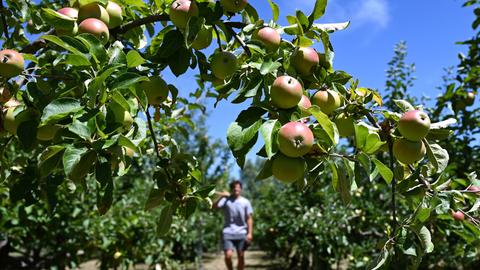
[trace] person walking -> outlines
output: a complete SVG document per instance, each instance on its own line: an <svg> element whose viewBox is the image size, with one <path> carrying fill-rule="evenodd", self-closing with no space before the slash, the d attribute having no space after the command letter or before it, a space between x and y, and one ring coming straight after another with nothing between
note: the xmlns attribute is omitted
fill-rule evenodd
<svg viewBox="0 0 480 270"><path fill-rule="evenodd" d="M233 270L232 258L233 250L236 249L238 261L237 270L243 270L245 266L245 260L244 255L247 248L251 243L253 239L253 209L249 200L242 196L241 197L242 187L242 183L237 180L230 183L231 194L228 192L218 192L219 198L213 205L214 208L219 209L223 209L224 213L224 224L222 232L222 238L225 261L228 270Z"/></svg>

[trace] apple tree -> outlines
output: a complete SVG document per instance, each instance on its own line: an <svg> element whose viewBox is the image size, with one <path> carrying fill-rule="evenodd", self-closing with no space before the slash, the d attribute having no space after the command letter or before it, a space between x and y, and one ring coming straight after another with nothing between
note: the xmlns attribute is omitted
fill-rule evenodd
<svg viewBox="0 0 480 270"><path fill-rule="evenodd" d="M279 7L271 0L272 21L266 22L259 17L253 0L154 0L150 1L128 0L8 1L2 2L1 32L4 50L0 51L1 63L3 149L14 148L22 158L13 158L4 152L1 157L1 176L12 197L30 204L55 193L55 186L47 191L44 186L53 182L77 187L90 196L89 182L94 182L98 211L104 215L111 206L116 177L127 173L132 159L140 155L150 157L156 168L149 179L156 184L149 193L148 205L162 207L158 229L161 235L168 232L175 214L190 216L201 202L209 202L214 187L203 184L198 160L190 153L181 151L174 135L185 133L184 124L195 126L189 112L203 108L195 100L207 95L219 102L231 98L233 103L247 105L227 130L227 141L239 166L243 167L247 155L261 136L265 146L256 154L267 159L257 178L263 179L273 175L280 181L304 188L321 179L328 179L344 203L352 202L351 192L358 188L359 179L384 180L391 188L391 223L385 230L389 239L382 250L376 268L403 254L412 255L417 265L423 254L432 252L434 247L426 224L435 213L449 215L457 206L446 206L443 202L455 199L455 192L438 195L448 180L442 172L448 165L449 154L438 143L448 132L452 119L433 124L420 105L415 106L404 100L395 100L396 110L382 109L382 98L377 91L362 86L345 71L334 69L334 50L329 34L347 28L350 22L323 24L317 22L325 13L327 0L317 0L309 15L299 10L287 17L287 25L279 25ZM179 77L190 69L196 70L201 84L211 86L207 92L200 89L189 94L166 81L162 74L169 72ZM397 196L411 196L407 215L397 216ZM374 156L379 151L388 152L388 162L383 162ZM346 153L337 150L345 140L351 147ZM212 55L205 55L210 44L216 48ZM467 216L466 222L477 222L473 217ZM34 34L38 39L30 41Z"/></svg>

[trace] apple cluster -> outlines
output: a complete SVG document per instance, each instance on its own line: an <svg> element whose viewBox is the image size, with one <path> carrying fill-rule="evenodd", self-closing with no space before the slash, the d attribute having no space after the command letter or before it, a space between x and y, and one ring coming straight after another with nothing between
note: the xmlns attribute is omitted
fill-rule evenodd
<svg viewBox="0 0 480 270"><path fill-rule="evenodd" d="M429 117L425 112L418 110L411 110L404 113L398 122L398 130L403 137L404 138L397 138L393 145L393 153L397 160L405 164L412 164L422 159L426 153L426 147L422 140L425 138L429 131L431 122Z"/></svg>
<svg viewBox="0 0 480 270"><path fill-rule="evenodd" d="M109 30L119 26L123 23L122 9L118 4L112 1L108 1L107 5L103 6L99 3L92 3L81 5L77 2L71 7L65 7L58 10L57 13L65 17L70 20L75 20L73 27L69 26L56 26L55 30L58 35L67 35L72 36L81 33L88 33L93 35L99 39L104 45L108 42L110 33Z"/></svg>

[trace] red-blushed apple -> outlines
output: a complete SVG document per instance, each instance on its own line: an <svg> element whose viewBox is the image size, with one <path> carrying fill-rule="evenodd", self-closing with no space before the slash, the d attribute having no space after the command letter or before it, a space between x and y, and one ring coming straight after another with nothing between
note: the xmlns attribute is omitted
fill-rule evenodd
<svg viewBox="0 0 480 270"><path fill-rule="evenodd" d="M214 76L219 79L224 80L229 77L233 75L236 71L238 67L237 58L233 53L225 51L215 53L212 57L211 64L211 70Z"/></svg>
<svg viewBox="0 0 480 270"><path fill-rule="evenodd" d="M330 90L322 90L318 91L312 96L311 101L312 105L316 105L320 108L322 112L328 115L341 106L341 100L340 96L337 92Z"/></svg>
<svg viewBox="0 0 480 270"><path fill-rule="evenodd" d="M55 125L45 125L38 128L36 136L38 140L43 141L48 141L53 140L60 127Z"/></svg>
<svg viewBox="0 0 480 270"><path fill-rule="evenodd" d="M306 164L303 158L293 158L285 156L281 154L277 154L274 158L272 164L272 173L275 178L282 182L287 184L295 182L304 178L305 172L305 166Z"/></svg>
<svg viewBox="0 0 480 270"><path fill-rule="evenodd" d="M281 42L281 38L278 32L274 29L270 27L264 27L262 28L257 30L253 33L252 38L252 39L257 40L263 43L265 47L268 51L272 52L276 51L279 47Z"/></svg>
<svg viewBox="0 0 480 270"><path fill-rule="evenodd" d="M469 187L468 190L469 191L473 193L478 193L476 194L480 195L480 187L472 185L472 186Z"/></svg>
<svg viewBox="0 0 480 270"><path fill-rule="evenodd" d="M271 87L270 92L271 101L274 106L281 109L289 109L295 107L299 103L301 99L303 94L303 90L302 86L299 81L292 77L287 75L284 75L276 78Z"/></svg>
<svg viewBox="0 0 480 270"><path fill-rule="evenodd" d="M78 22L82 22L87 19L92 18L98 19L102 21L105 25L108 25L110 20L109 15L107 11L103 6L99 4L94 2L95 3L91 3L81 6L78 12Z"/></svg>
<svg viewBox="0 0 480 270"><path fill-rule="evenodd" d="M310 99L307 96L303 95L302 96L298 104L298 106L301 112L301 116L303 117L307 117L308 116L312 114L307 110L312 106Z"/></svg>
<svg viewBox="0 0 480 270"><path fill-rule="evenodd" d="M100 20L93 18L88 18L80 23L79 28L79 33L88 33L93 35L99 39L102 43L102 44L106 44L108 42L109 38L109 32L108 28L106 24Z"/></svg>
<svg viewBox="0 0 480 270"><path fill-rule="evenodd" d="M68 17L73 19L77 19L78 17L78 10L74 8L69 7L66 7L59 9L57 12Z"/></svg>
<svg viewBox="0 0 480 270"><path fill-rule="evenodd" d="M462 221L465 219L465 216L463 212L459 210L458 210L454 212L453 211L452 215L455 220Z"/></svg>
<svg viewBox="0 0 480 270"><path fill-rule="evenodd" d="M401 135L405 138L411 141L419 141L423 139L428 133L430 129L430 119L426 113L422 111L416 110L411 110L404 113L400 119L398 123L398 128Z"/></svg>
<svg viewBox="0 0 480 270"><path fill-rule="evenodd" d="M281 153L289 157L300 157L308 153L312 148L314 141L314 137L312 131L305 124L298 122L289 122L281 127L278 133L278 147Z"/></svg>
<svg viewBox="0 0 480 270"><path fill-rule="evenodd" d="M0 51L0 76L6 78L14 77L19 75L23 72L24 68L24 59L21 53L18 52L14 50L9 49L5 49Z"/></svg>
<svg viewBox="0 0 480 270"><path fill-rule="evenodd" d="M121 25L123 21L123 17L122 14L123 12L121 6L116 3L112 1L108 1L106 8L106 10L109 16L109 21L108 26L111 30L112 29Z"/></svg>
<svg viewBox="0 0 480 270"><path fill-rule="evenodd" d="M352 117L342 113L335 119L335 123L339 132L340 137L347 137L351 136L355 134L354 121Z"/></svg>
<svg viewBox="0 0 480 270"><path fill-rule="evenodd" d="M191 45L191 47L195 49L196 50L201 50L207 48L211 43L213 38L212 29L211 27L207 26L203 26L198 33L197 36Z"/></svg>
<svg viewBox="0 0 480 270"><path fill-rule="evenodd" d="M190 18L198 16L199 12L196 2L188 0L175 0L171 5L169 15L170 19L175 26L181 29L185 29Z"/></svg>
<svg viewBox="0 0 480 270"><path fill-rule="evenodd" d="M395 141L393 145L393 153L397 160L405 164L411 164L416 162L422 159L426 153L426 149L424 143L421 141L410 141L404 138L400 138Z"/></svg>
<svg viewBox="0 0 480 270"><path fill-rule="evenodd" d="M148 103L152 105L159 105L163 103L166 99L168 95L169 91L168 85L167 84L161 77L157 76L153 77L150 77L148 81L144 81L139 84L140 89L144 91L148 99Z"/></svg>
<svg viewBox="0 0 480 270"><path fill-rule="evenodd" d="M293 66L299 74L306 76L312 74L314 67L318 65L319 63L319 56L315 49L314 49L310 47L299 47L294 53L292 57L291 62Z"/></svg>
<svg viewBox="0 0 480 270"><path fill-rule="evenodd" d="M220 0L220 3L224 10L231 13L236 13L242 11L247 6L248 2L248 0Z"/></svg>

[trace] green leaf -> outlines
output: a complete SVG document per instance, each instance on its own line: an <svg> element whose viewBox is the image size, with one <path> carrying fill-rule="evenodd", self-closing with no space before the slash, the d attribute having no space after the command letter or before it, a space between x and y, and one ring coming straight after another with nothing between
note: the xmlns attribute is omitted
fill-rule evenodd
<svg viewBox="0 0 480 270"><path fill-rule="evenodd" d="M358 160L362 167L365 171L367 175L370 175L372 170L370 157L367 154L363 153L359 153L357 156L357 160Z"/></svg>
<svg viewBox="0 0 480 270"><path fill-rule="evenodd" d="M71 52L79 56L84 58L84 60L89 61L87 57L81 52L77 49L70 45L66 43L60 38L56 36L52 35L45 35L41 37L43 39L51 42L65 49L66 50Z"/></svg>
<svg viewBox="0 0 480 270"><path fill-rule="evenodd" d="M50 146L45 149L40 155L38 161L38 166L40 173L41 176L44 177L51 173L57 166L60 162L62 158L62 154L65 148L65 147L57 145L53 145L55 146Z"/></svg>
<svg viewBox="0 0 480 270"><path fill-rule="evenodd" d="M130 68L139 66L143 64L146 60L135 50L132 50L128 52L126 58L127 62L127 66Z"/></svg>
<svg viewBox="0 0 480 270"><path fill-rule="evenodd" d="M423 223L424 222L430 217L431 209L425 206L422 206L418 211L416 215L416 219Z"/></svg>
<svg viewBox="0 0 480 270"><path fill-rule="evenodd" d="M184 47L181 47L181 48L177 50L175 54L170 56L168 59L168 64L173 74L178 77L179 76L187 71L189 66L190 66L190 61L192 56L191 51Z"/></svg>
<svg viewBox="0 0 480 270"><path fill-rule="evenodd" d="M76 36L76 39L80 40L89 50L89 55L91 55L96 61L96 63L100 65L106 62L108 57L107 58L107 53L104 46L99 39L94 36L91 34L81 34Z"/></svg>
<svg viewBox="0 0 480 270"><path fill-rule="evenodd" d="M265 149L269 160L274 154L275 154L277 146L276 141L276 135L281 127L281 125L279 121L275 119L276 120L269 120L263 123L260 129L260 132L265 142Z"/></svg>
<svg viewBox="0 0 480 270"><path fill-rule="evenodd" d="M423 140L424 143L426 147L428 158L430 162L433 166L435 169L435 173L443 172L448 165L449 160L449 156L448 152L439 145L437 144L430 144L427 140Z"/></svg>
<svg viewBox="0 0 480 270"><path fill-rule="evenodd" d="M393 179L393 172L384 164L379 160L375 158L371 159L374 163L380 174L387 184L390 184Z"/></svg>
<svg viewBox="0 0 480 270"><path fill-rule="evenodd" d="M163 236L167 234L171 227L172 223L173 216L174 210L172 204L167 204L162 210L159 218L157 222L157 235L159 236Z"/></svg>
<svg viewBox="0 0 480 270"><path fill-rule="evenodd" d="M77 67L81 66L85 67L86 66L90 66L91 64L89 60L83 56L74 54L71 54L67 55L65 63L68 65L76 66Z"/></svg>
<svg viewBox="0 0 480 270"><path fill-rule="evenodd" d="M324 15L327 4L327 0L316 0L315 4L314 9L308 18L309 24L310 25L312 25L314 21L320 18Z"/></svg>
<svg viewBox="0 0 480 270"><path fill-rule="evenodd" d="M33 148L33 147L37 141L36 135L37 131L38 122L35 120L28 120L30 121L25 121L20 123L18 126L17 131L17 135L24 149L28 151L29 150Z"/></svg>
<svg viewBox="0 0 480 270"><path fill-rule="evenodd" d="M95 170L95 174L97 182L97 186L96 190L97 196L97 208L100 214L103 215L109 210L112 204L113 200L113 182L111 164L108 162L97 162Z"/></svg>
<svg viewBox="0 0 480 270"><path fill-rule="evenodd" d="M147 211L159 206L164 202L165 198L165 190L156 188L152 188L150 191L149 195L145 204L144 210Z"/></svg>
<svg viewBox="0 0 480 270"><path fill-rule="evenodd" d="M92 136L96 129L95 123L95 119L93 118L87 122L81 122L80 120L76 119L68 126L68 130L80 137L86 140L90 140Z"/></svg>
<svg viewBox="0 0 480 270"><path fill-rule="evenodd" d="M267 159L263 165L262 169L260 171L256 177L255 179L257 180L261 180L266 179L272 176L272 168L273 160Z"/></svg>
<svg viewBox="0 0 480 270"><path fill-rule="evenodd" d="M96 158L96 153L85 148L76 148L73 146L68 146L65 151L63 157L63 164L65 173L69 179L76 180L80 180L86 176L90 170Z"/></svg>
<svg viewBox="0 0 480 270"><path fill-rule="evenodd" d="M75 25L76 20L69 17L65 15L59 13L51 9L46 8L42 8L41 11L41 15L43 20L50 26L57 29L73 29Z"/></svg>
<svg viewBox="0 0 480 270"><path fill-rule="evenodd" d="M389 253L388 249L384 247L381 252L376 259L372 261L372 265L369 266L368 269L375 270L381 269L385 264L387 261L389 257Z"/></svg>
<svg viewBox="0 0 480 270"><path fill-rule="evenodd" d="M422 226L419 230L415 229L414 230L414 231L417 235L419 239L420 240L425 252L427 253L431 253L434 249L434 245L431 240L431 235L429 230L424 226Z"/></svg>
<svg viewBox="0 0 480 270"><path fill-rule="evenodd" d="M415 109L413 105L411 105L408 101L404 100L393 100L397 107L404 112L408 111L413 110Z"/></svg>
<svg viewBox="0 0 480 270"><path fill-rule="evenodd" d="M318 122L323 129L327 134L331 142L335 145L338 143L339 137L338 131L336 125L331 121L327 115L322 112L318 106L315 105L308 109L308 110Z"/></svg>
<svg viewBox="0 0 480 270"><path fill-rule="evenodd" d="M278 21L279 16L280 12L278 5L271 0L268 0L270 6L272 11L272 18L274 22Z"/></svg>
<svg viewBox="0 0 480 270"><path fill-rule="evenodd" d="M78 100L71 98L64 97L66 98L61 98L54 100L44 108L43 113L41 119L42 125L43 125L60 120L66 117L71 114L75 113L79 111L83 108Z"/></svg>
<svg viewBox="0 0 480 270"><path fill-rule="evenodd" d="M111 89L124 89L133 86L139 82L143 81L147 81L149 79L145 76L142 76L138 74L129 72L128 72L121 75L117 78L116 78L111 87Z"/></svg>

